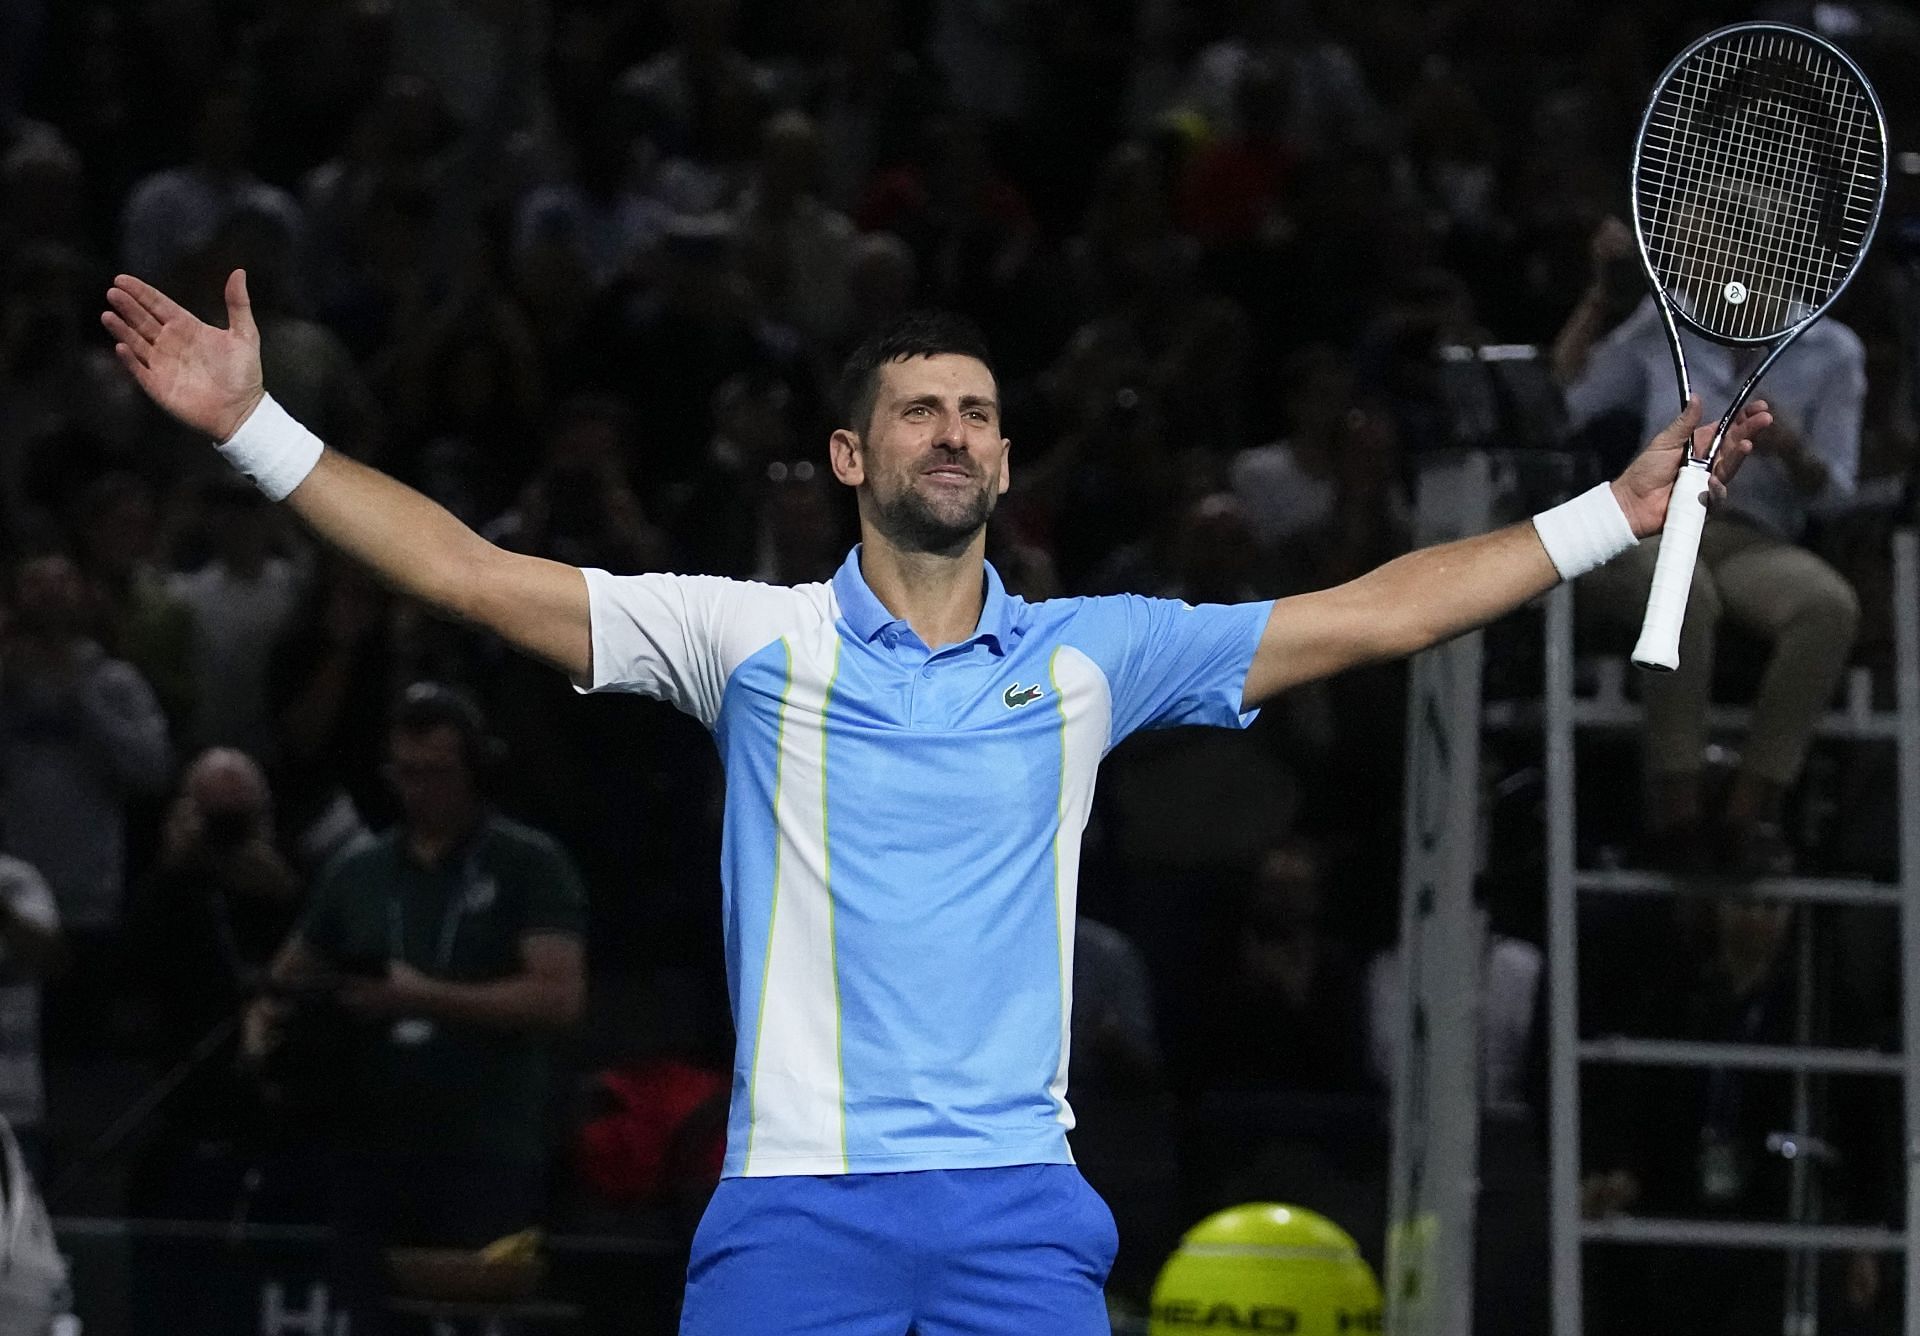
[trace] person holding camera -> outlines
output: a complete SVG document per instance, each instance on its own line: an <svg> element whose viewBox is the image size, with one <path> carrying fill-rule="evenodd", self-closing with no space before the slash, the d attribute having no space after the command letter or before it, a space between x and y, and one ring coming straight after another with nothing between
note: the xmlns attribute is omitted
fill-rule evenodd
<svg viewBox="0 0 1920 1336"><path fill-rule="evenodd" d="M424 681L405 690L391 716L387 773L400 801L401 820L384 834L338 856L323 874L295 931L274 960L271 975L277 993L250 1008L245 1046L253 1058L273 1060L297 1088L334 1092L326 1115L337 1242L336 1279L358 1334L381 1330L380 1249L397 1244L475 1248L534 1224L540 1210L547 1156L548 1039L577 1020L584 1003L584 893L571 861L552 840L491 810L482 785L493 747L478 707L452 688ZM325 1068L300 1076L301 1064Z"/></svg>
<svg viewBox="0 0 1920 1336"><path fill-rule="evenodd" d="M256 1106L236 1069L235 1020L259 988L300 907L301 883L276 842L272 796L264 771L252 757L233 748L211 748L194 757L166 814L156 870L137 896L128 928L129 952L137 980L151 1001L153 1055L164 1068L182 1073L136 1175L136 1205L159 1216L219 1218L231 1210L230 1182L207 1169L216 1149L229 1155L249 1140L249 1116Z"/></svg>

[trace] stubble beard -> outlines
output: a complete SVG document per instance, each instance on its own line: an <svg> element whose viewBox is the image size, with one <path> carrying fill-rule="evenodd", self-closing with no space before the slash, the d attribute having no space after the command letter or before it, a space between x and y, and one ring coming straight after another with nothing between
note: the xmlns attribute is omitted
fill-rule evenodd
<svg viewBox="0 0 1920 1336"><path fill-rule="evenodd" d="M983 529L994 509L997 498L990 487L984 484L967 496L954 498L943 507L927 497L910 482L890 498L872 494L872 518L876 528L890 543L901 550L944 556L959 556Z"/></svg>

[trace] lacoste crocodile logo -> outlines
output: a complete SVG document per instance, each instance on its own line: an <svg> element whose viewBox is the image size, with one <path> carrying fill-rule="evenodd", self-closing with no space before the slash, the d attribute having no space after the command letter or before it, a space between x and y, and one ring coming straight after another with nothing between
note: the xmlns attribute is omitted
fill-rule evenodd
<svg viewBox="0 0 1920 1336"><path fill-rule="evenodd" d="M1043 688L1037 684L1023 689L1016 681L1004 692L1003 701L1008 710L1028 705L1045 694Z"/></svg>

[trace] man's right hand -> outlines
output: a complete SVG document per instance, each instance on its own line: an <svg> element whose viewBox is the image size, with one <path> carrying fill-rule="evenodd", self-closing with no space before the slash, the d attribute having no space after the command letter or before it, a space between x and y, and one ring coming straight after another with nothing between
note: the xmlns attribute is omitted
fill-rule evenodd
<svg viewBox="0 0 1920 1336"><path fill-rule="evenodd" d="M222 443L233 435L264 397L258 333L252 317L244 271L235 269L224 288L229 327L223 330L205 324L151 285L129 275L118 275L107 295L109 310L101 314L102 323L116 341L115 354L153 401L186 426Z"/></svg>

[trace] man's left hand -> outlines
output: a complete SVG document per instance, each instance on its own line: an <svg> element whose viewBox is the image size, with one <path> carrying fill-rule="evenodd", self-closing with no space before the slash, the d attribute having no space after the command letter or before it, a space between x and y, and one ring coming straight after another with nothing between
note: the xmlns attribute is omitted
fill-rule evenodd
<svg viewBox="0 0 1920 1336"><path fill-rule="evenodd" d="M1664 524L1669 495L1688 456L1703 457L1710 446L1717 423L1701 424L1701 400L1693 395L1682 413L1650 442L1611 485L1636 537L1643 539L1659 532ZM1774 420L1764 400L1754 400L1745 405L1730 423L1708 483L1709 507L1725 499L1727 486L1754 445L1753 437Z"/></svg>
<svg viewBox="0 0 1920 1336"><path fill-rule="evenodd" d="M383 978L353 978L343 983L337 999L348 1011L364 1019L391 1018L425 1015L425 1002L430 984L428 977L404 961L389 961L387 973Z"/></svg>

